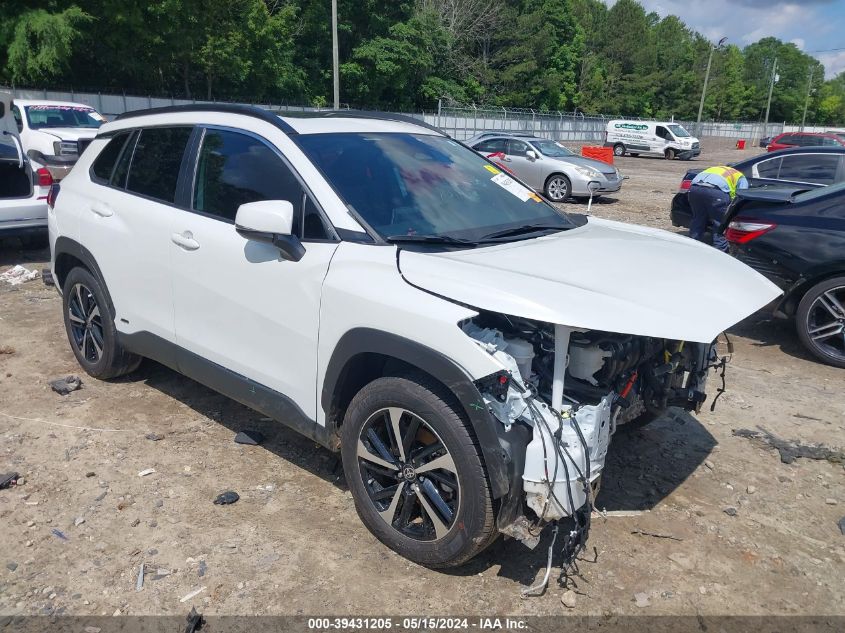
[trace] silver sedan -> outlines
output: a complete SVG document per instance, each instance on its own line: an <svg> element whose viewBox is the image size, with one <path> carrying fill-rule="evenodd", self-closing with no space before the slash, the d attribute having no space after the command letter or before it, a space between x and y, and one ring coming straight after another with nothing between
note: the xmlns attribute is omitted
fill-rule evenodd
<svg viewBox="0 0 845 633"><path fill-rule="evenodd" d="M538 191L542 191L549 200L561 203L571 197L585 197L617 192L621 189L623 177L615 167L604 162L579 156L555 141L531 136L483 133L467 141L468 146L486 157L490 157L513 173L525 183Z"/></svg>

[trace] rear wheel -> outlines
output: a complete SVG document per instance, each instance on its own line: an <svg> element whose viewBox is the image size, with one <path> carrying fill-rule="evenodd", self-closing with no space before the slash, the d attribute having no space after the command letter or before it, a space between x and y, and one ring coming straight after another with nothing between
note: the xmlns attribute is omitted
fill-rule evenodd
<svg viewBox="0 0 845 633"><path fill-rule="evenodd" d="M798 336L805 347L817 358L823 362L833 366L845 368L845 277L840 276L823 281L810 288L800 302L795 317Z"/></svg>
<svg viewBox="0 0 845 633"><path fill-rule="evenodd" d="M545 186L545 196L554 202L564 202L571 196L571 184L568 178L562 174L554 174L547 179Z"/></svg>
<svg viewBox="0 0 845 633"><path fill-rule="evenodd" d="M674 149L670 148L667 148L664 153L665 159L668 160L672 160L676 157L676 153Z"/></svg>
<svg viewBox="0 0 845 633"><path fill-rule="evenodd" d="M618 157L621 157L625 155L626 149L624 145L620 143L618 143L614 145L613 150L614 155Z"/></svg>
<svg viewBox="0 0 845 633"><path fill-rule="evenodd" d="M441 386L421 377L381 377L366 386L354 397L346 413L341 431L341 450L345 476L361 520L380 541L404 557L428 567L451 567L464 563L489 545L497 536L491 496L479 450L452 398Z"/></svg>
<svg viewBox="0 0 845 633"><path fill-rule="evenodd" d="M63 307L65 327L71 347L79 363L88 374L99 379L113 378L131 372L139 365L141 358L126 351L119 343L112 313L107 302L105 292L98 280L86 269L78 267L71 270L67 276L63 289Z"/></svg>

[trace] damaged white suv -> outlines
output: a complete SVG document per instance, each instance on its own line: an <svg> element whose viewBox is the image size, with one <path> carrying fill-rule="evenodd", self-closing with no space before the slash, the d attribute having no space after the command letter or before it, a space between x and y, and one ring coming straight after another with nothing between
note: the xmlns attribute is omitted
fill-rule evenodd
<svg viewBox="0 0 845 633"><path fill-rule="evenodd" d="M408 118L350 113L303 118L278 116L259 109L213 105L135 112L104 125L64 182L48 215L54 280L62 293L65 325L74 354L88 374L107 379L134 370L143 356L156 360L342 453L346 478L362 521L383 543L412 560L431 567L461 565L503 533L530 540L532 525L584 515L615 428L675 406L697 411L703 401L706 374L716 361L713 342L719 333L779 295L777 288L745 265L698 242L660 231L562 213L479 155L439 131Z"/></svg>

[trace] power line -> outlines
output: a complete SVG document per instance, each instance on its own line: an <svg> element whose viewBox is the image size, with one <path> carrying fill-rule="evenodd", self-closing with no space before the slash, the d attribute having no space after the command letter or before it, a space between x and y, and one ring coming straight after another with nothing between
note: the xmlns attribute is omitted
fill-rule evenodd
<svg viewBox="0 0 845 633"><path fill-rule="evenodd" d="M843 48L839 48L827 49L821 50L807 51L807 53L817 53L828 52L845 51L845 47Z"/></svg>

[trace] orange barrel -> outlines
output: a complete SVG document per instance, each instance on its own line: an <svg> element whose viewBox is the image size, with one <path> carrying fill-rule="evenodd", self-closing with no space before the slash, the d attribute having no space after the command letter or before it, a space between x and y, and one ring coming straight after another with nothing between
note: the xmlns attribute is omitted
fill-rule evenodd
<svg viewBox="0 0 845 633"><path fill-rule="evenodd" d="M746 145L746 140L744 139L738 139L736 143L736 149L740 150L744 150Z"/></svg>
<svg viewBox="0 0 845 633"><path fill-rule="evenodd" d="M581 155L584 157L590 158L602 161L612 165L614 162L614 157L612 148L607 147L589 146L583 146L581 149Z"/></svg>

